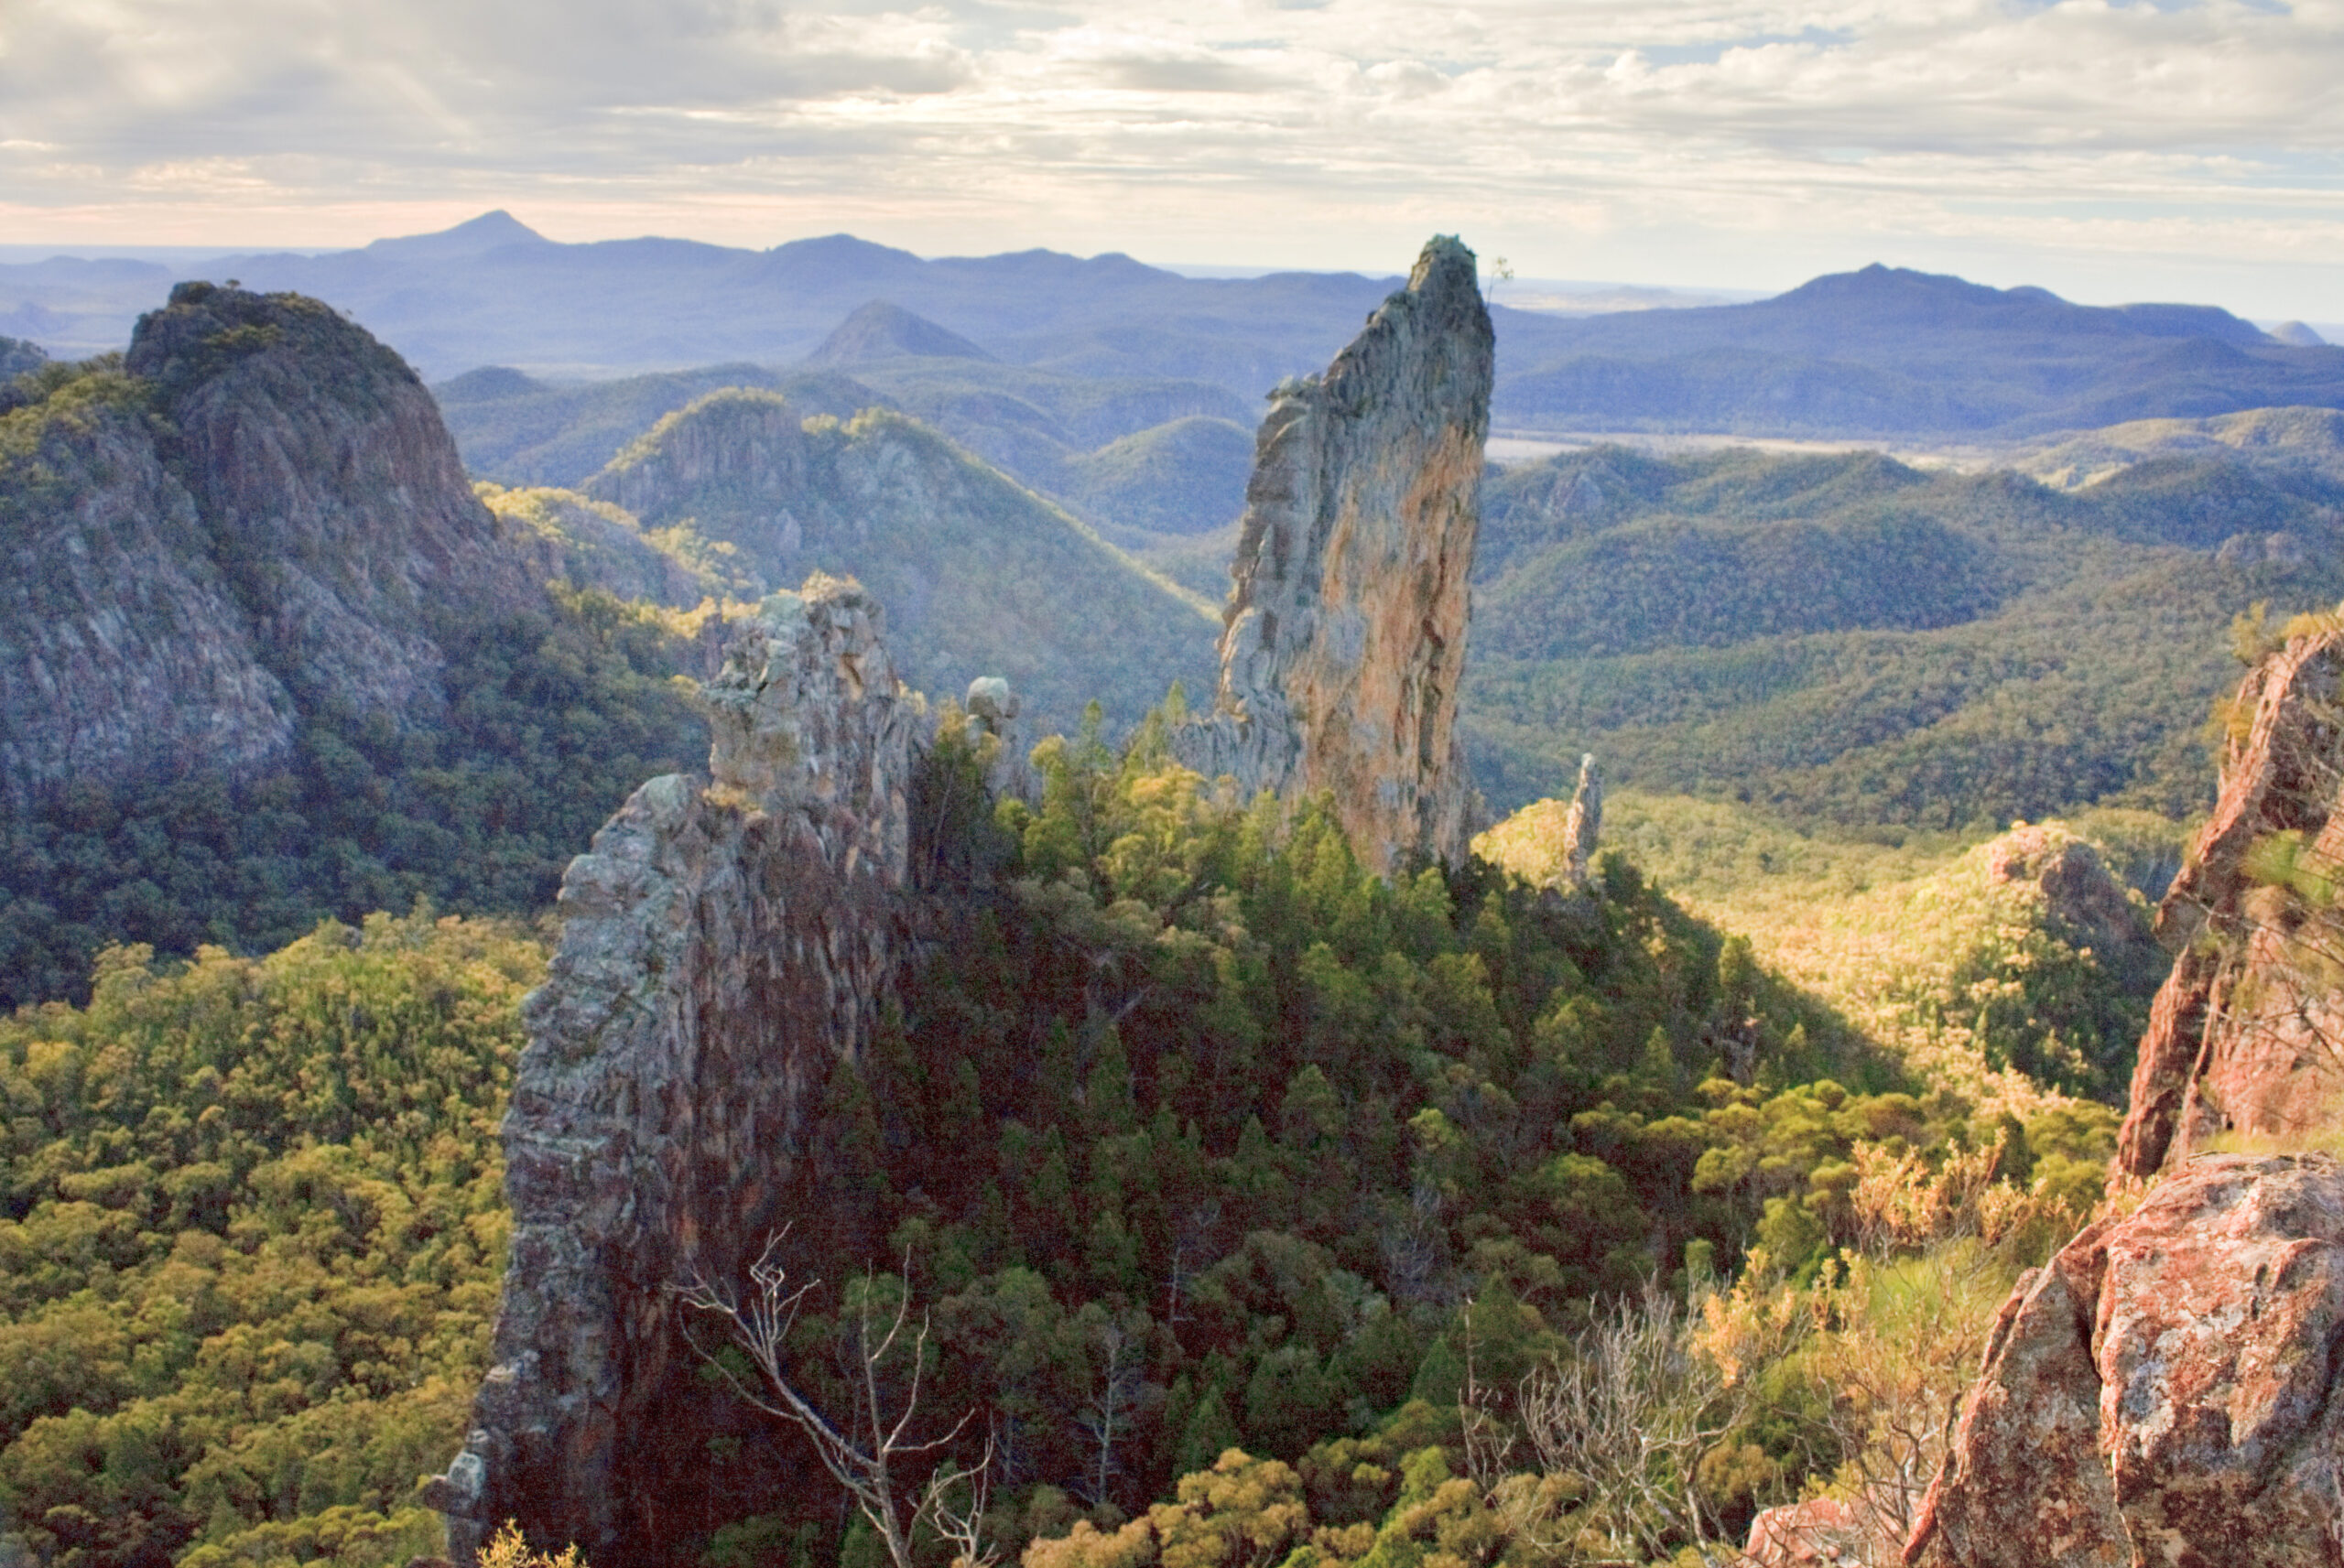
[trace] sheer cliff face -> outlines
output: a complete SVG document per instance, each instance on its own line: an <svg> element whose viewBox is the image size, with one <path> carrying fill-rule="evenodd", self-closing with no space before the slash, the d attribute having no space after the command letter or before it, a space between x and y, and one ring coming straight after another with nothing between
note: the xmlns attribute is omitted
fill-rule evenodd
<svg viewBox="0 0 2344 1568"><path fill-rule="evenodd" d="M428 1495L449 1516L454 1557L466 1563L486 1530L511 1517L545 1541L578 1541L594 1563L667 1561L658 1524L705 1491L706 1391L669 1291L697 1277L735 1281L805 1189L807 1119L833 1065L862 1052L894 973L896 899L906 876L911 714L880 636L880 611L859 587L818 578L799 595L774 595L734 643L706 694L713 732L709 778L660 777L641 788L570 868L559 896L564 935L547 982L524 1007L529 1035L504 1133L515 1231L489 1372L467 1448Z"/></svg>
<svg viewBox="0 0 2344 1568"><path fill-rule="evenodd" d="M1207 774L1233 773L1246 791L1271 788L1288 798L1325 792L1363 860L1387 872L1420 852L1454 865L1466 856L1471 787L1455 728L1466 653L1470 575L1493 361L1493 339L1470 252L1454 239L1435 238L1419 257L1406 290L1389 298L1321 377L1281 386L1260 432L1234 574L1236 586L1221 645L1221 676L1216 713L1187 736L1186 753Z"/></svg>
<svg viewBox="0 0 2344 1568"><path fill-rule="evenodd" d="M284 685L261 664L253 628L213 555L193 498L159 460L133 386L114 377L117 405L81 408L78 417L44 420L34 456L53 481L45 496L0 487L0 787L17 808L87 777L110 782L144 770L173 773L208 763L233 772L259 764L290 744L295 709Z"/></svg>
<svg viewBox="0 0 2344 1568"><path fill-rule="evenodd" d="M2159 912L2158 926L2170 944L2186 942L2155 1000L2137 1061L2116 1163L2125 1173L2146 1176L2180 1161L2216 1132L2294 1135L2344 1116L2344 1009L2334 979L2344 947L2334 913L2306 908L2288 878L2333 881L2344 861L2344 728L2339 728L2337 692L2344 673L2344 632L2295 637L2250 672L2238 697L2245 728L2226 750L2218 802Z"/></svg>
<svg viewBox="0 0 2344 1568"><path fill-rule="evenodd" d="M16 453L0 457L0 543L10 568L0 594L0 776L18 806L86 776L114 784L137 777L244 772L284 752L301 702L321 700L397 716L431 693L441 658L429 633L431 615L512 609L542 597L536 579L471 491L434 404L399 358L321 303L193 284L175 288L168 307L143 318L121 373L101 372L5 416Z"/></svg>

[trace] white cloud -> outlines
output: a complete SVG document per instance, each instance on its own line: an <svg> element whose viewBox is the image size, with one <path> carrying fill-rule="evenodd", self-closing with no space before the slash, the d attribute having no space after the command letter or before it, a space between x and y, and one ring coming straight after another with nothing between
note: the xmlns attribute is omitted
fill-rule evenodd
<svg viewBox="0 0 2344 1568"><path fill-rule="evenodd" d="M385 214L373 231L273 237L361 240L419 207L507 205L571 235L646 227L765 240L853 224L927 251L1029 243L1331 265L1401 253L1427 222L1489 234L1528 272L1623 271L1698 282L1890 253L2099 259L2111 283L2154 264L2295 266L2311 287L2344 288L2329 264L2344 178L2344 0L2292 4L1984 0L1141 0L1025 4L722 0L13 0L0 11L0 202L21 232L25 214L54 210L80 225L186 223L200 195L223 241L242 216L281 225L303 211Z"/></svg>

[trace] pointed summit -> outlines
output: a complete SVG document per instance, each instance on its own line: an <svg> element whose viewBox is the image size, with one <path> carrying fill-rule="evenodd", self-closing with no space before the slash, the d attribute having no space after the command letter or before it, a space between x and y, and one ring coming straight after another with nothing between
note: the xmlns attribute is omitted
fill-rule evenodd
<svg viewBox="0 0 2344 1568"><path fill-rule="evenodd" d="M828 365L854 365L892 359L911 358L966 359L991 362L996 357L973 342L928 319L885 300L872 300L851 313L809 357L808 362Z"/></svg>
<svg viewBox="0 0 2344 1568"><path fill-rule="evenodd" d="M376 241L364 248L368 254L410 260L452 260L466 259L514 245L546 245L555 243L510 215L507 211L497 209L443 231L420 235L394 237Z"/></svg>
<svg viewBox="0 0 2344 1568"><path fill-rule="evenodd" d="M1217 710L1182 738L1187 759L1209 778L1232 773L1247 794L1272 788L1288 801L1326 793L1363 861L1388 875L1422 854L1455 866L1467 855L1473 793L1455 720L1467 644L1469 598L1494 356L1492 328L1478 287L1475 255L1454 237L1439 236L1426 245L1405 290L1390 296L1322 375L1282 384L1260 429L1223 635Z"/></svg>

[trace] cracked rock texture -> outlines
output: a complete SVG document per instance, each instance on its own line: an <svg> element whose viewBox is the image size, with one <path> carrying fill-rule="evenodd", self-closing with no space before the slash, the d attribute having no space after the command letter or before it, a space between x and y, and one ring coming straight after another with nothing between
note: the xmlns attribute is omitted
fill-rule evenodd
<svg viewBox="0 0 2344 1568"><path fill-rule="evenodd" d="M2337 1394L2339 1344L2344 1340L2344 1169L2327 1157L2219 1155L2196 1158L2163 1183L2131 1217L2089 1227L2042 1270L2030 1271L2003 1307L1947 1461L1930 1492L1904 1561L1916 1568L2309 1568L2343 1563L2344 1408Z"/></svg>
<svg viewBox="0 0 2344 1568"><path fill-rule="evenodd" d="M1454 866L1467 856L1474 796L1455 722L1468 643L1469 599L1493 361L1493 338L1470 249L1441 236L1425 246L1405 291L1392 295L1322 376L1283 384L1260 430L1222 637L1216 711L1183 733L1182 756L1209 777L1232 773L1247 795L1269 788L1288 799L1325 793L1363 860L1387 874L1421 853Z"/></svg>
<svg viewBox="0 0 2344 1568"><path fill-rule="evenodd" d="M99 370L56 395L5 411L17 450L0 459L0 541L7 564L0 610L0 789L18 807L87 776L115 781L251 772L288 749L300 708L319 701L399 717L438 696L433 616L492 613L543 601L543 588L472 490L431 397L398 356L325 305L294 295L259 295L201 283L176 287L166 308L142 318L120 370Z"/></svg>
<svg viewBox="0 0 2344 1568"><path fill-rule="evenodd" d="M2245 721L2226 748L2217 803L2158 912L2158 934L2181 949L2153 1005L2151 1023L2140 1047L2117 1155L2118 1169L2139 1177L2154 1174L2222 1130L2289 1136L2335 1121L2344 1088L2344 1006L2331 977L2344 945L2334 914L2303 908L2256 860L2275 841L2298 844L2297 868L2332 880L2344 865L2344 813L2337 809L2344 766L2344 726L2339 725L2338 687L2344 672L2344 633L2330 631L2298 636L2261 661L2241 684L2237 708Z"/></svg>
<svg viewBox="0 0 2344 1568"><path fill-rule="evenodd" d="M737 1280L802 1189L813 1102L839 1057L861 1054L892 983L907 858L912 709L883 643L880 609L859 586L819 577L765 601L704 691L713 735L708 777L658 777L640 788L568 870L559 897L564 934L546 982L524 1005L529 1036L503 1134L515 1232L491 1362L466 1449L425 1495L450 1518L451 1555L461 1563L508 1517L548 1543L576 1541L597 1564L666 1561L659 1524L704 1486L703 1391L669 1290L696 1277Z"/></svg>

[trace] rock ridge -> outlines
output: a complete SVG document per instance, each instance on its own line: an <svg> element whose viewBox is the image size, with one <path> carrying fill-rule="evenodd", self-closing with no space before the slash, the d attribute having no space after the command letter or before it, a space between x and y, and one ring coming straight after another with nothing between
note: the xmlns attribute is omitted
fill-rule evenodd
<svg viewBox="0 0 2344 1568"><path fill-rule="evenodd" d="M2344 628L2329 625L2297 635L2262 659L2241 682L2233 710L2239 722L2224 752L2217 803L2158 911L2158 934L2181 950L2157 995L2137 1059L2116 1159L2119 1171L2143 1178L2183 1159L2219 1131L2291 1136L2333 1121L2344 1087L2344 1008L2331 979L2340 950L2335 915L2301 897L2301 886L2331 883L2344 862L2344 734L2336 698L2344 672Z"/></svg>
<svg viewBox="0 0 2344 1568"><path fill-rule="evenodd" d="M1457 725L1458 694L1466 658L1478 494L1489 416L1494 340L1470 250L1445 235L1427 243L1404 290L1390 297L1322 375L1282 383L1260 430L1220 649L1221 673L1214 711L1180 735L1182 757L1210 777L1232 774L1247 795L1271 789L1288 799L1325 794L1363 861L1386 874L1421 855L1455 866L1468 854L1474 796Z"/></svg>
<svg viewBox="0 0 2344 1568"><path fill-rule="evenodd" d="M594 1563L663 1561L656 1521L700 1476L706 1400L669 1292L692 1278L735 1279L806 1192L808 1116L839 1060L860 1057L892 987L909 849L907 806L916 701L901 688L883 640L881 609L859 585L817 576L798 593L771 595L732 643L703 695L713 734L707 776L667 775L644 784L570 865L559 896L564 933L546 982L523 1006L528 1038L503 1133L515 1231L491 1359L466 1447L426 1497L450 1517L450 1553L464 1563L500 1521L517 1518L536 1540L580 1544Z"/></svg>

